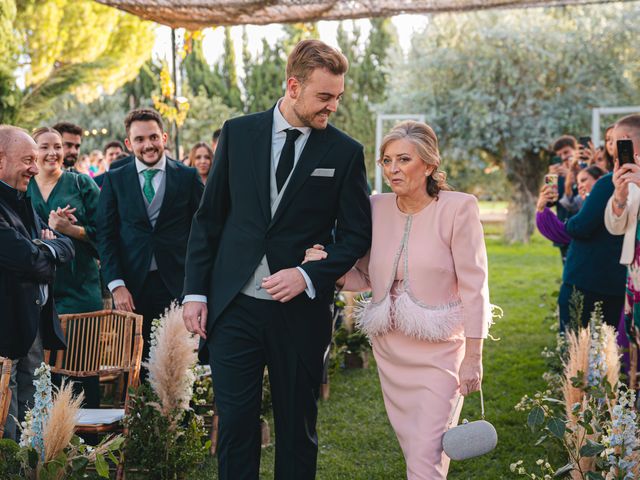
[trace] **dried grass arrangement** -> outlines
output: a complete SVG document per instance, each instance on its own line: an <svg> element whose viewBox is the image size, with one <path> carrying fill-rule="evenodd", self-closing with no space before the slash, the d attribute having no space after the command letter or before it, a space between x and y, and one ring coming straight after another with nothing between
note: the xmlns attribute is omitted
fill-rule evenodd
<svg viewBox="0 0 640 480"><path fill-rule="evenodd" d="M182 307L174 302L154 326L155 328L148 361L142 364L149 369L149 382L153 390L159 399L158 407L162 415L166 417L175 417L177 413L190 409L189 404L193 394L193 385L195 378L194 367L197 363L198 338L187 331L182 318Z"/></svg>
<svg viewBox="0 0 640 480"><path fill-rule="evenodd" d="M76 422L84 398L83 394L74 395L72 384L64 381L59 389L52 388L49 366L43 363L36 371L36 405L27 415L27 420L21 425L22 433L19 450L16 455L21 465L20 471L10 478L16 478L32 480L77 480L85 478L87 468L93 466L100 477L109 478L108 457L114 464L118 463L117 455L124 440L122 436L107 437L95 447L87 446L75 433Z"/></svg>

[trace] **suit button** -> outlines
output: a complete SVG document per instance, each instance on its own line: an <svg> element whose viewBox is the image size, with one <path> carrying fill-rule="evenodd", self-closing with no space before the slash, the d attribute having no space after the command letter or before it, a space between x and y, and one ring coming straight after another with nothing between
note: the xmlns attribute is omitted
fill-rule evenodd
<svg viewBox="0 0 640 480"><path fill-rule="evenodd" d="M35 301L36 305L40 305L41 303L40 299L38 299Z"/></svg>

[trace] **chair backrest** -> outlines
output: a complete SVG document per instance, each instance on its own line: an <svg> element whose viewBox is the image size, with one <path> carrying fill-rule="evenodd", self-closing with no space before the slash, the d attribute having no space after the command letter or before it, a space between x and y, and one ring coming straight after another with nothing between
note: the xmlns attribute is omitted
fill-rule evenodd
<svg viewBox="0 0 640 480"><path fill-rule="evenodd" d="M12 362L10 359L4 357L0 357L0 362L1 366L0 373L0 438L3 437L5 425L8 415L11 398L10 381Z"/></svg>
<svg viewBox="0 0 640 480"><path fill-rule="evenodd" d="M78 377L95 376L102 374L123 372L128 374L128 386L138 386L143 347L142 330L143 316L127 312L114 310L103 310L95 312L60 315L61 326L67 342L67 350L58 350L52 372L65 375Z"/></svg>

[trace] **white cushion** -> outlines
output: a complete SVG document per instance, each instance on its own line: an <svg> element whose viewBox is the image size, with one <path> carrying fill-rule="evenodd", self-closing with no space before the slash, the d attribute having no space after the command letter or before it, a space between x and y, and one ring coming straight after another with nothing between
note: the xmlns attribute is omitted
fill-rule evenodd
<svg viewBox="0 0 640 480"><path fill-rule="evenodd" d="M76 425L92 425L99 424L108 425L119 421L124 418L124 409L80 409Z"/></svg>

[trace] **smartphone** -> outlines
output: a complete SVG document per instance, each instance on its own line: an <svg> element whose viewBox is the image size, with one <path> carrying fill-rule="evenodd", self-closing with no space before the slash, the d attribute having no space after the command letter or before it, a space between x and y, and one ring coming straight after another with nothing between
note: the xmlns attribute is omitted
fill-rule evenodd
<svg viewBox="0 0 640 480"><path fill-rule="evenodd" d="M586 148L590 148L591 137L589 136L583 136L579 137L579 143L582 147Z"/></svg>
<svg viewBox="0 0 640 480"><path fill-rule="evenodd" d="M635 163L634 160L634 153L633 142L628 139L617 140L617 153L619 166L627 163L631 164Z"/></svg>
<svg viewBox="0 0 640 480"><path fill-rule="evenodd" d="M550 159L549 164L549 166L556 165L558 165L562 163L562 159L558 156L554 156Z"/></svg>
<svg viewBox="0 0 640 480"><path fill-rule="evenodd" d="M554 198L552 202L548 202L546 206L550 207L557 201L558 197L558 174L545 174L544 181L545 185L550 185L554 194Z"/></svg>

